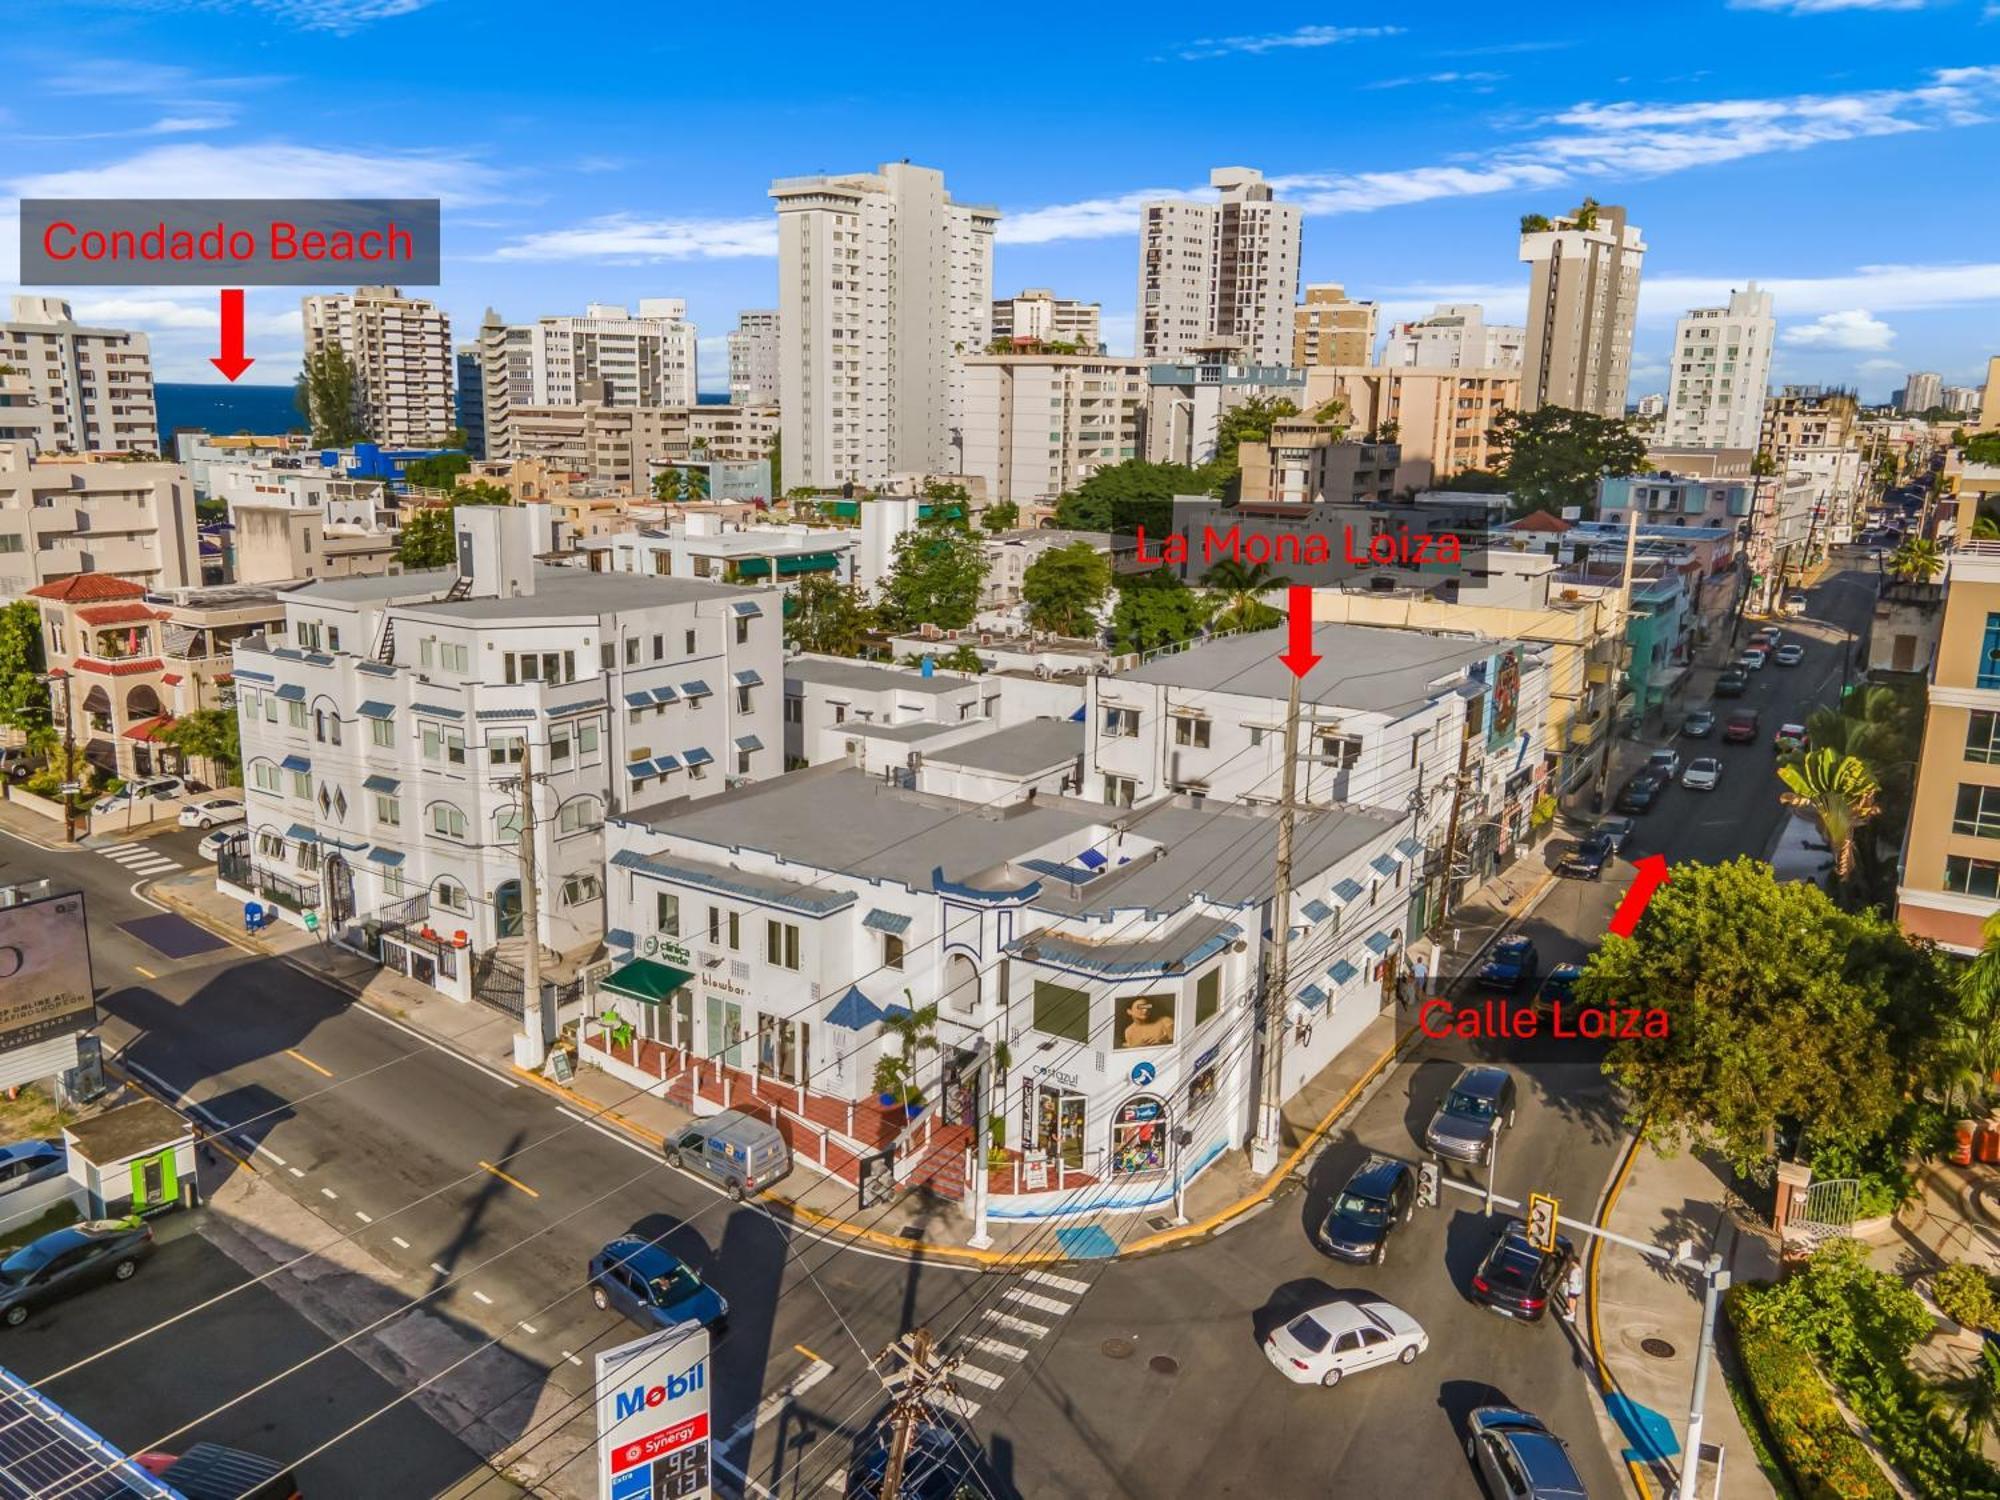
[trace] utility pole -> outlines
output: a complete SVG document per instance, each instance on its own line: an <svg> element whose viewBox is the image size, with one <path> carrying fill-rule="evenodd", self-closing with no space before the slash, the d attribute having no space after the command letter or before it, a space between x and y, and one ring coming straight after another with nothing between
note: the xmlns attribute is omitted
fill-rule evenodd
<svg viewBox="0 0 2000 1500"><path fill-rule="evenodd" d="M1279 1148L1282 1096L1282 1060L1286 1033L1284 1011L1288 977L1295 801L1302 673L1294 672L1289 686L1283 735L1284 749L1273 900L1273 940L1263 999L1265 1031L1258 1128L1251 1150L1253 1172L1268 1172L1275 1166Z"/></svg>
<svg viewBox="0 0 2000 1500"><path fill-rule="evenodd" d="M1689 1419L1676 1500L1696 1500L1708 1368L1713 1348L1717 1308L1721 1294L1730 1286L1731 1276L1719 1254L1711 1254L1705 1266L1707 1284L1701 1328L1696 1356Z"/></svg>
<svg viewBox="0 0 2000 1500"><path fill-rule="evenodd" d="M1432 931L1441 931L1451 911L1458 838L1468 773L1471 735L1462 728L1457 771L1454 778L1452 801L1448 817L1441 883L1436 918L1432 925ZM1438 959L1434 952L1433 964L1434 974L1442 974Z"/></svg>
<svg viewBox="0 0 2000 1500"><path fill-rule="evenodd" d="M74 784L75 760L70 678L68 673L52 671L43 675L40 680L46 685L61 685L63 712L63 763L61 771L61 782L64 813L65 843L74 843L76 839L74 821L74 792L68 789Z"/></svg>
<svg viewBox="0 0 2000 1500"><path fill-rule="evenodd" d="M1612 722L1607 733L1598 778L1598 801L1600 806L1611 775L1617 745L1619 721L1617 711L1620 665L1629 641L1633 573L1635 564L1639 514L1636 504L1629 512L1618 599L1617 631L1611 686Z"/></svg>
<svg viewBox="0 0 2000 1500"><path fill-rule="evenodd" d="M517 1064L532 1071L540 1071L546 1060L547 1047L555 1029L542 995L538 881L535 833L533 738L524 734L522 744L523 761L520 774L500 784L518 792L520 812L518 846L521 874L521 919L524 938L522 1030L516 1041Z"/></svg>
<svg viewBox="0 0 2000 1500"><path fill-rule="evenodd" d="M891 1439L878 1500L901 1500L902 1482L918 1418L928 1410L935 1392L948 1396L957 1394L949 1373L955 1361L938 1361L931 1333L926 1326L898 1338L883 1354L882 1359L900 1359L901 1367L881 1377L895 1404L890 1417Z"/></svg>

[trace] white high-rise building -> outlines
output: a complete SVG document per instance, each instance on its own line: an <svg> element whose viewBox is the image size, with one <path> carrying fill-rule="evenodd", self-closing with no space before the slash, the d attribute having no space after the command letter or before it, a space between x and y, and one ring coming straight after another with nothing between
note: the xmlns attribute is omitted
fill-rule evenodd
<svg viewBox="0 0 2000 1500"><path fill-rule="evenodd" d="M309 360L333 346L341 347L355 371L355 410L365 436L387 447L442 447L455 428L453 389L454 354L448 315L427 300L404 297L398 287L359 287L352 293L313 295L303 298L304 349Z"/></svg>
<svg viewBox="0 0 2000 1500"><path fill-rule="evenodd" d="M1943 384L1941 375L1936 372L1911 372L1906 378L1901 409L1907 413L1921 413L1943 404Z"/></svg>
<svg viewBox="0 0 2000 1500"><path fill-rule="evenodd" d="M1640 229L1628 223L1624 208L1585 200L1574 213L1553 218L1528 214L1521 221L1519 258L1531 266L1527 345L1524 351L1522 400L1527 411L1551 404L1615 419L1624 415L1642 263L1646 248Z"/></svg>
<svg viewBox="0 0 2000 1500"><path fill-rule="evenodd" d="M1302 215L1298 205L1276 202L1260 171L1229 166L1211 171L1210 184L1221 192L1219 202L1164 200L1145 203L1142 212L1138 298L1138 351L1140 359L1174 361L1197 349L1233 343L1251 365L1284 366L1290 360L1300 261Z"/></svg>
<svg viewBox="0 0 2000 1500"><path fill-rule="evenodd" d="M1981 387L1945 386L1942 393L1942 405L1948 410L1957 414L1975 414L1979 412L1983 393Z"/></svg>
<svg viewBox="0 0 2000 1500"><path fill-rule="evenodd" d="M965 474L982 478L989 498L1020 503L1048 503L1103 468L1140 457L1148 389L1144 364L1097 355L1022 354L968 357L965 370Z"/></svg>
<svg viewBox="0 0 2000 1500"><path fill-rule="evenodd" d="M779 402L780 316L776 310L746 310L740 312L737 328L728 335L729 381L730 403L735 406L758 406L775 405Z"/></svg>
<svg viewBox="0 0 2000 1500"><path fill-rule="evenodd" d="M1084 355L1101 352L1101 304L1056 297L1049 289L1028 289L1013 297L993 301L991 333L993 340L1033 340L1045 343L1077 344Z"/></svg>
<svg viewBox="0 0 2000 1500"><path fill-rule="evenodd" d="M1427 318L1393 325L1385 344L1380 364L1390 367L1520 369L1527 330L1521 325L1486 324L1481 304L1438 304Z"/></svg>
<svg viewBox="0 0 2000 1500"><path fill-rule="evenodd" d="M1668 447L1705 448L1755 448L1759 440L1775 331L1772 296L1751 282L1742 290L1733 290L1727 307L1694 308L1677 320L1668 386L1663 442Z"/></svg>
<svg viewBox="0 0 2000 1500"><path fill-rule="evenodd" d="M33 437L40 448L63 452L158 453L160 445L148 338L143 333L77 324L67 302L57 297L14 296L11 320L0 324L0 364L26 380L26 390L15 389L14 402L38 411Z"/></svg>
<svg viewBox="0 0 2000 1500"><path fill-rule="evenodd" d="M515 457L510 412L521 406L604 405L623 408L693 406L697 401L697 328L687 320L684 299L650 298L641 299L636 317L620 305L589 304L582 317L545 317L526 325L507 325L490 309L481 329L481 365L486 388L484 402L487 457Z"/></svg>
<svg viewBox="0 0 2000 1500"><path fill-rule="evenodd" d="M986 347L991 327L992 246L998 211L953 202L939 171L906 163L888 163L875 173L778 179L772 185L780 236L780 396L783 430L783 488L879 482L893 474L961 472L962 358Z"/></svg>

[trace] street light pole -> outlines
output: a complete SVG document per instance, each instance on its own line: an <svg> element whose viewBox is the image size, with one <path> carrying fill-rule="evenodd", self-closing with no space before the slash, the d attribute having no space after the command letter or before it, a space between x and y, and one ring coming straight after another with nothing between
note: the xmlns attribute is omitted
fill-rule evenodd
<svg viewBox="0 0 2000 1500"><path fill-rule="evenodd" d="M1720 1254L1711 1254L1705 1266L1707 1286L1691 1396L1691 1402L1683 1460L1676 1500L1696 1500L1708 1368L1713 1348L1716 1316L1720 1295L1730 1285L1731 1277Z"/></svg>

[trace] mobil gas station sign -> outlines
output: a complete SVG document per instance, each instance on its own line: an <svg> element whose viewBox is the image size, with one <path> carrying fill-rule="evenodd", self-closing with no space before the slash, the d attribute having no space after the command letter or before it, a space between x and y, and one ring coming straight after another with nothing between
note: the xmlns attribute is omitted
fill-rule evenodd
<svg viewBox="0 0 2000 1500"><path fill-rule="evenodd" d="M595 1356L600 1500L711 1500L711 1444L708 1375L710 1340L706 1329L690 1324L639 1339Z"/></svg>

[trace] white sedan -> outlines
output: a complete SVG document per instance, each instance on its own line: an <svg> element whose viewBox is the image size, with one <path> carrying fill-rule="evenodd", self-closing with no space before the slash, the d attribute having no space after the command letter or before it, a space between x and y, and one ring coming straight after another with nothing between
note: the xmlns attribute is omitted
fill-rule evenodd
<svg viewBox="0 0 2000 1500"><path fill-rule="evenodd" d="M1720 761L1711 757L1701 757L1691 761L1681 779L1681 784L1689 790L1712 791L1718 786L1722 767Z"/></svg>
<svg viewBox="0 0 2000 1500"><path fill-rule="evenodd" d="M244 831L228 828L223 828L207 834L197 843L197 852L200 858L209 862L218 862L220 854L232 841L248 837Z"/></svg>
<svg viewBox="0 0 2000 1500"><path fill-rule="evenodd" d="M181 808L178 818L179 826L186 828L210 828L221 824L244 821L247 815L244 803L239 799L214 795L191 802Z"/></svg>
<svg viewBox="0 0 2000 1500"><path fill-rule="evenodd" d="M1347 1374L1392 1362L1408 1365L1429 1346L1428 1336L1412 1316L1386 1302L1333 1301L1307 1310L1269 1333L1264 1345L1271 1363L1295 1383L1334 1386Z"/></svg>

